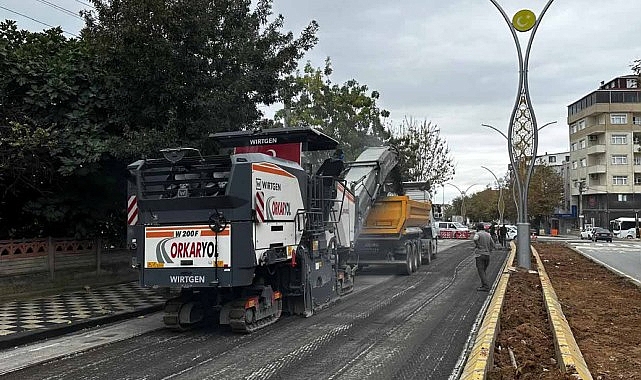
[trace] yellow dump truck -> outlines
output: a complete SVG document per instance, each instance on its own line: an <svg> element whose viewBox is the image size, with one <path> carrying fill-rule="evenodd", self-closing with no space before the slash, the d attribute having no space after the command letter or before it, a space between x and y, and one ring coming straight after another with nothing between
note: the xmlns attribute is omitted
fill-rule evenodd
<svg viewBox="0 0 641 380"><path fill-rule="evenodd" d="M414 273L423 263L429 263L436 254L437 248L436 234L434 234L431 202L427 200L416 200L407 195L392 196L382 197L376 201L368 215L356 243L355 250L357 254L359 266L389 264L402 265L403 271L409 274Z"/></svg>

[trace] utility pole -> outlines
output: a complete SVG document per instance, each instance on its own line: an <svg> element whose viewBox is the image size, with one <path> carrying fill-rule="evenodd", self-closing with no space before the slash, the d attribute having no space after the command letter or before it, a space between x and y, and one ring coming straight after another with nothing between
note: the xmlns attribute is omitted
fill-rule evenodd
<svg viewBox="0 0 641 380"><path fill-rule="evenodd" d="M579 193L579 210L580 230L583 231L585 227L585 218L583 214L583 206L582 195L587 189L587 187L584 180L577 182L577 185Z"/></svg>

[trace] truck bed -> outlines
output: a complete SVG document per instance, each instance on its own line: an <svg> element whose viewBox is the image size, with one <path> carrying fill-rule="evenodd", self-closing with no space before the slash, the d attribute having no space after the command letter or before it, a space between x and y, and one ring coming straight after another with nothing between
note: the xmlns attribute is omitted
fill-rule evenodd
<svg viewBox="0 0 641 380"><path fill-rule="evenodd" d="M426 226L429 222L431 203L412 200L407 195L401 196L391 196L380 199L375 203L367 218L361 233L362 237L377 235L401 235L406 227L421 227Z"/></svg>

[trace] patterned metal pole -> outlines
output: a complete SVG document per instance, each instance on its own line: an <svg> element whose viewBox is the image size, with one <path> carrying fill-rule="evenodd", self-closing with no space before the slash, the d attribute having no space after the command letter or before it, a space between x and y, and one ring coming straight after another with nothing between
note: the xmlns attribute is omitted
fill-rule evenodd
<svg viewBox="0 0 641 380"><path fill-rule="evenodd" d="M533 40L539 25L548 8L554 0L548 0L538 19L532 11L525 9L518 11L511 20L496 0L490 0L501 14L508 25L516 46L519 65L519 76L518 91L508 127L508 151L511 164L515 174L519 200L517 230L517 255L519 267L530 269L531 265L530 238L527 204L529 184L534 167L538 144L538 132L536 120L529 93L528 82L528 72L529 56ZM531 30L524 57L522 53L521 45L516 32L526 32Z"/></svg>

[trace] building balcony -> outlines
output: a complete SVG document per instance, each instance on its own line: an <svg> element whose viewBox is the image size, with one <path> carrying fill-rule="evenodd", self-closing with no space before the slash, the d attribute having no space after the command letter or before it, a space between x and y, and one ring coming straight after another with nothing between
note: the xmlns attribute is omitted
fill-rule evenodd
<svg viewBox="0 0 641 380"><path fill-rule="evenodd" d="M604 144L595 144L586 148L586 154L589 155L602 154L606 153L606 145Z"/></svg>
<svg viewBox="0 0 641 380"><path fill-rule="evenodd" d="M587 167L587 173L590 174L595 174L606 173L606 165L595 165Z"/></svg>

